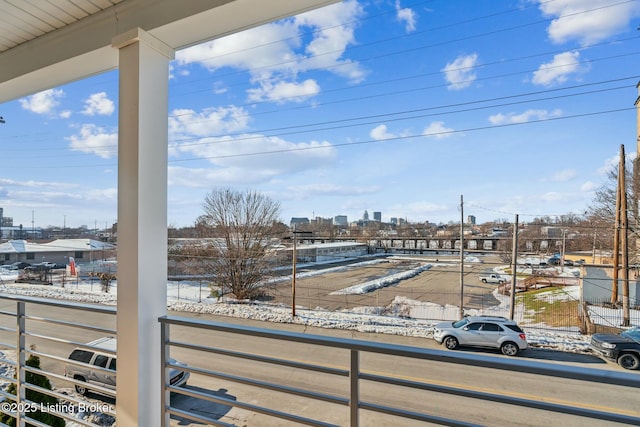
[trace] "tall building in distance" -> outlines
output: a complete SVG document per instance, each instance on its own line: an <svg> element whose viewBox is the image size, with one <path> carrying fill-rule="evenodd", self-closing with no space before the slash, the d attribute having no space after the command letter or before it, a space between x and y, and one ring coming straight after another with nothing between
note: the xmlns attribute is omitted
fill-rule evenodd
<svg viewBox="0 0 640 427"><path fill-rule="evenodd" d="M473 215L468 215L467 220L467 224L475 225L476 223L476 217Z"/></svg>
<svg viewBox="0 0 640 427"><path fill-rule="evenodd" d="M362 220L366 222L369 221L369 215L367 210L365 210L363 216Z"/></svg>
<svg viewBox="0 0 640 427"><path fill-rule="evenodd" d="M348 219L346 215L338 215L334 217L334 224L340 226L348 226Z"/></svg>
<svg viewBox="0 0 640 427"><path fill-rule="evenodd" d="M373 215L373 220L378 222L382 222L382 216L381 212L377 211L376 213L374 210Z"/></svg>
<svg viewBox="0 0 640 427"><path fill-rule="evenodd" d="M306 217L292 217L290 222L290 226L293 227L297 226L298 225L308 225L310 224L310 220Z"/></svg>

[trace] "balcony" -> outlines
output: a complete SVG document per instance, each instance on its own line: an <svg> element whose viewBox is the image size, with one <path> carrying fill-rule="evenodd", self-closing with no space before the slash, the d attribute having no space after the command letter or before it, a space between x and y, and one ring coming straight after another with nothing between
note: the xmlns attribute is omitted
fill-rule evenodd
<svg viewBox="0 0 640 427"><path fill-rule="evenodd" d="M445 425L504 424L517 415L525 425L538 425L551 418L564 425L579 425L596 420L637 426L640 422L636 396L640 378L633 373L594 369L533 361L523 358L503 358L480 353L443 351L410 346L303 333L209 321L194 317L168 315L159 317L162 367L157 373L162 385L149 393L162 403L162 425L248 425L271 426L294 425L331 426L389 425L423 425L427 423ZM115 334L116 310L112 307L6 295L0 295L0 347L4 355L0 362L18 374L4 373L1 380L15 384L16 396L3 391L0 395L16 404L2 406L2 412L16 418L17 425L34 424L31 409L39 405L25 398L29 389L58 399L58 404L46 406L46 410L74 425L92 426L111 425L119 416L114 407L118 397L114 390L64 376L64 365L71 363L67 357L74 347L91 348L85 344L98 337ZM182 387L171 386L167 373L173 368L183 369L191 375L188 384ZM25 382L29 373L45 375L54 387L50 390ZM129 378L120 376L117 383L147 389L150 378ZM26 366L29 356L38 356L40 368ZM75 385L90 388L85 397L73 391ZM494 387L491 377L513 378ZM534 384L553 383L549 391L535 389ZM119 357L118 367L137 362ZM77 411L79 407L86 410L96 409L92 417ZM186 368L171 362L170 357L188 363ZM582 391L583 398L576 399L576 390Z"/></svg>
<svg viewBox="0 0 640 427"><path fill-rule="evenodd" d="M167 126L169 63L176 50L334 2L330 0L231 0L207 2L192 0L111 0L99 11L93 3L86 11L67 1L41 0L49 7L20 11L21 2L0 3L2 15L24 20L15 28L33 28L18 35L10 26L0 28L7 41L0 49L0 102L6 102L112 69L119 68L118 179L118 258L120 291L116 308L2 295L0 341L4 350L2 363L14 369L1 375L3 381L15 384L16 395L3 391L2 396L17 402L4 408L19 424L47 425L32 420L27 391L36 391L76 406L46 407L57 416L77 425L98 426L110 415L116 417L118 426L150 426L198 423L221 425L378 425L387 423L469 425L468 413L482 413L488 423L526 419L564 421L566 425L585 423L585 418L637 425L640 421L635 398L639 384L637 376L489 357L475 354L443 352L403 346L221 324L166 315L166 293L160 283L166 283L167 235ZM65 377L62 370L72 349L104 335L118 335L118 390L90 385L89 400L73 392L74 386L87 384ZM513 389L492 393L465 382L465 378L493 378L497 373L515 377ZM188 363L191 376L188 387L176 388L167 383L170 356ZM536 398L521 394L520 384L531 384L540 374L561 391L555 396ZM565 404L578 387L588 388L595 383L599 391L584 397L591 402L578 406ZM53 385L53 390L26 382L34 373L46 376ZM80 404L101 408L93 418L75 415ZM74 18L66 22L46 11L55 10ZM26 365L30 355L39 358L40 368ZM447 375L462 372L454 386ZM446 397L462 398L463 403L451 403Z"/></svg>

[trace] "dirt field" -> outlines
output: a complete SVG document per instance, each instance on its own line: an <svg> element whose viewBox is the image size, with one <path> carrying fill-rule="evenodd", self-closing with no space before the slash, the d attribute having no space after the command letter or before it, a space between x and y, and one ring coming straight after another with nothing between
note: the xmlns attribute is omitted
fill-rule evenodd
<svg viewBox="0 0 640 427"><path fill-rule="evenodd" d="M457 257L427 257L421 258L413 256L401 260L390 258L378 264L356 266L342 271L330 272L309 277L297 277L296 282L296 306L332 310L350 309L360 306L369 306L384 307L390 304L397 295L413 300L460 306L460 280L459 263ZM495 289L495 285L481 283L478 279L479 274L498 264L499 259L483 259L484 263L465 263L464 272L464 307L475 308L490 306L498 303L490 293ZM361 295L331 295L332 292L401 272L414 269L426 262L434 264L431 269L396 284ZM292 283L281 283L269 294L269 301L288 305L292 304ZM301 275L305 270L297 270Z"/></svg>

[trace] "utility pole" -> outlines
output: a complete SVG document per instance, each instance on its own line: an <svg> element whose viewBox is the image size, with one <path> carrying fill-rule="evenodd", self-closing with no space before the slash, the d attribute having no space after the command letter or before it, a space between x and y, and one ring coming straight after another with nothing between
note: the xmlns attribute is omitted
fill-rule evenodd
<svg viewBox="0 0 640 427"><path fill-rule="evenodd" d="M622 283L623 281L622 300L623 320L621 326L630 326L629 287L629 258L627 197L626 193L625 160L625 154L624 145L621 145L620 152L620 158L618 176L618 184L616 202L616 220L614 236L614 259L612 288L611 303L615 305L618 303L618 283L620 250L622 250Z"/></svg>
<svg viewBox="0 0 640 427"><path fill-rule="evenodd" d="M515 298L516 290L517 268L517 254L519 218L518 214L515 214L515 220L513 234L512 262L512 277L510 291L510 319L513 320L515 315Z"/></svg>
<svg viewBox="0 0 640 427"><path fill-rule="evenodd" d="M627 201L626 180L625 173L626 169L623 155L621 164L623 168L621 183L621 235L622 257L623 291L622 289L623 319L622 326L630 326L629 290L629 255L628 232L628 205ZM624 154L624 146L621 146L621 153Z"/></svg>
<svg viewBox="0 0 640 427"><path fill-rule="evenodd" d="M632 191L632 203L631 210L634 220L631 246L634 254L634 264L638 264L638 253L640 250L640 238L638 234L640 229L640 157L638 154L633 162ZM640 153L640 82L635 86L638 90L638 96L634 104L636 108L637 117L636 122L637 130L636 153Z"/></svg>
<svg viewBox="0 0 640 427"><path fill-rule="evenodd" d="M621 186L625 172L624 169L624 146L621 147L619 163L616 199L614 233L613 263L612 282L612 290L610 302L614 305L618 303L618 286L619 272L620 232L622 191L624 191Z"/></svg>
<svg viewBox="0 0 640 427"><path fill-rule="evenodd" d="M464 315L464 216L463 201L463 197L461 194L460 199L460 210L461 214L460 229L460 301L459 316L461 319Z"/></svg>

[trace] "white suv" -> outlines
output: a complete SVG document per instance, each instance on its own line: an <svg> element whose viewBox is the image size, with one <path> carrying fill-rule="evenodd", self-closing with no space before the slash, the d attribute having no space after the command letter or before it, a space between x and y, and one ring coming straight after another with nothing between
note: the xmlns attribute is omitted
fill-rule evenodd
<svg viewBox="0 0 640 427"><path fill-rule="evenodd" d="M483 347L500 349L503 354L514 357L520 351L528 348L525 332L514 321L503 317L493 316L468 316L455 322L444 322L436 325L434 329L434 339L439 343L443 344L449 349L453 350L460 346Z"/></svg>
<svg viewBox="0 0 640 427"><path fill-rule="evenodd" d="M92 384L115 390L116 386L116 350L117 342L115 337L105 337L86 343L87 347L94 347L98 349L76 347L69 356L69 359L82 364L65 364L65 376L79 381L86 382L87 386L76 384L75 388L78 393L85 394ZM170 384L173 386L185 386L190 374L188 371L172 368L170 371ZM185 366L185 364L170 358L170 363Z"/></svg>

